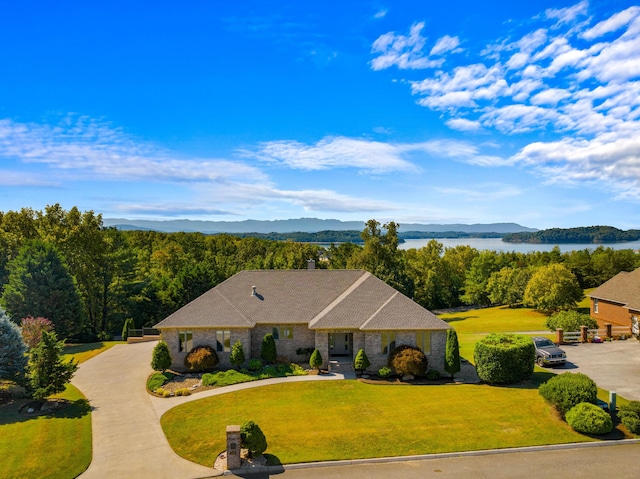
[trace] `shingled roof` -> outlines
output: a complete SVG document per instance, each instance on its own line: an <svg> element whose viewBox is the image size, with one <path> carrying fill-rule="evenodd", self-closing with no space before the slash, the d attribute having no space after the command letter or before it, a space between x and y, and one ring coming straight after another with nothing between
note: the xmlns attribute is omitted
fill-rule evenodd
<svg viewBox="0 0 640 479"><path fill-rule="evenodd" d="M640 267L632 272L621 272L588 294L589 297L618 304L628 309L636 310L640 310Z"/></svg>
<svg viewBox="0 0 640 479"><path fill-rule="evenodd" d="M233 276L189 303L157 324L155 328L251 328L258 324L292 324L307 323L310 329L412 330L440 330L449 329L449 325L427 310L368 272L361 270L261 270L243 271Z"/></svg>

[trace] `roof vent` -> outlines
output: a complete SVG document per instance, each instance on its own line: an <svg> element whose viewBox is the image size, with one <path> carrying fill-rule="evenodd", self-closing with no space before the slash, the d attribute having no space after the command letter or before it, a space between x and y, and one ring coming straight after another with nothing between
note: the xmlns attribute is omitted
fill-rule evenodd
<svg viewBox="0 0 640 479"><path fill-rule="evenodd" d="M252 286L252 291L251 296L257 296L256 286Z"/></svg>
<svg viewBox="0 0 640 479"><path fill-rule="evenodd" d="M307 262L307 269L310 270L315 270L315 260L313 259L308 259Z"/></svg>

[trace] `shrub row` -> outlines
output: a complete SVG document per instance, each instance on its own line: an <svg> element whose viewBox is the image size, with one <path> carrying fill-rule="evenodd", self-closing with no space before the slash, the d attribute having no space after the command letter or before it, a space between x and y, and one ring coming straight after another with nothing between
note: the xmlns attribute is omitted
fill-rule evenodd
<svg viewBox="0 0 640 479"><path fill-rule="evenodd" d="M490 384L513 384L530 378L534 370L535 354L535 348L531 338L525 335L492 333L477 342L474 351L474 358L477 372L480 379Z"/></svg>
<svg viewBox="0 0 640 479"><path fill-rule="evenodd" d="M619 407L618 416L622 423L631 433L636 434L640 434L640 401L630 401L629 404L625 405Z"/></svg>

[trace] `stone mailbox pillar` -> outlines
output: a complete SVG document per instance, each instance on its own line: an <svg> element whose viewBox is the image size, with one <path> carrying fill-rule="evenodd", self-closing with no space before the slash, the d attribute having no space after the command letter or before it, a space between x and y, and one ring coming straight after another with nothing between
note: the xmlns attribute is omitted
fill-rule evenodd
<svg viewBox="0 0 640 479"><path fill-rule="evenodd" d="M611 323L607 323L605 324L606 330L606 337L608 338L612 338L612 325Z"/></svg>
<svg viewBox="0 0 640 479"><path fill-rule="evenodd" d="M559 345L565 344L564 343L564 332L562 328L557 328L556 331L556 339L557 339L556 343Z"/></svg>
<svg viewBox="0 0 640 479"><path fill-rule="evenodd" d="M227 461L226 470L240 469L241 465L241 458L240 454L241 450L241 440L240 425L232 425L226 427L227 445Z"/></svg>
<svg viewBox="0 0 640 479"><path fill-rule="evenodd" d="M586 326L581 326L580 330L581 336L581 342L586 343L588 340L588 327Z"/></svg>

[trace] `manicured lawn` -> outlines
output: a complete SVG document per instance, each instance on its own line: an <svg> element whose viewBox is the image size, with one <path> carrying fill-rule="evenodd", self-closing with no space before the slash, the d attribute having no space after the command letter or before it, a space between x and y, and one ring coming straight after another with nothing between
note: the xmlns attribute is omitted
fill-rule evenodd
<svg viewBox="0 0 640 479"><path fill-rule="evenodd" d="M65 348L63 357L68 360L72 358L81 363L96 356L102 352L118 344L127 344L123 341L106 341L104 342L73 344L68 344Z"/></svg>
<svg viewBox="0 0 640 479"><path fill-rule="evenodd" d="M227 425L241 424L246 420L254 420L265 433L269 446L267 452L283 463L290 463L434 453L588 441L593 439L575 432L552 412L539 395L535 386L524 388L477 385L399 386L365 384L355 380L291 383L247 390L190 402L168 411L161 419L161 425L173 449L181 456L204 465L212 465L218 453L225 449L225 430Z"/></svg>
<svg viewBox="0 0 640 479"><path fill-rule="evenodd" d="M556 336L545 328L546 316L529 308L510 308L506 306L488 308L471 310L464 312L442 314L438 316L454 327L458 335L461 356L473 363L473 353L476 342L491 332L523 332L546 331L545 336L552 339Z"/></svg>
<svg viewBox="0 0 640 479"><path fill-rule="evenodd" d="M55 397L63 398L73 402L73 404L52 414L35 417L29 417L19 414L18 409L26 400L0 407L0 479L21 477L28 478L56 478L65 479L76 477L89 466L92 454L91 421L90 411L88 403L80 391L69 384L65 392Z"/></svg>

